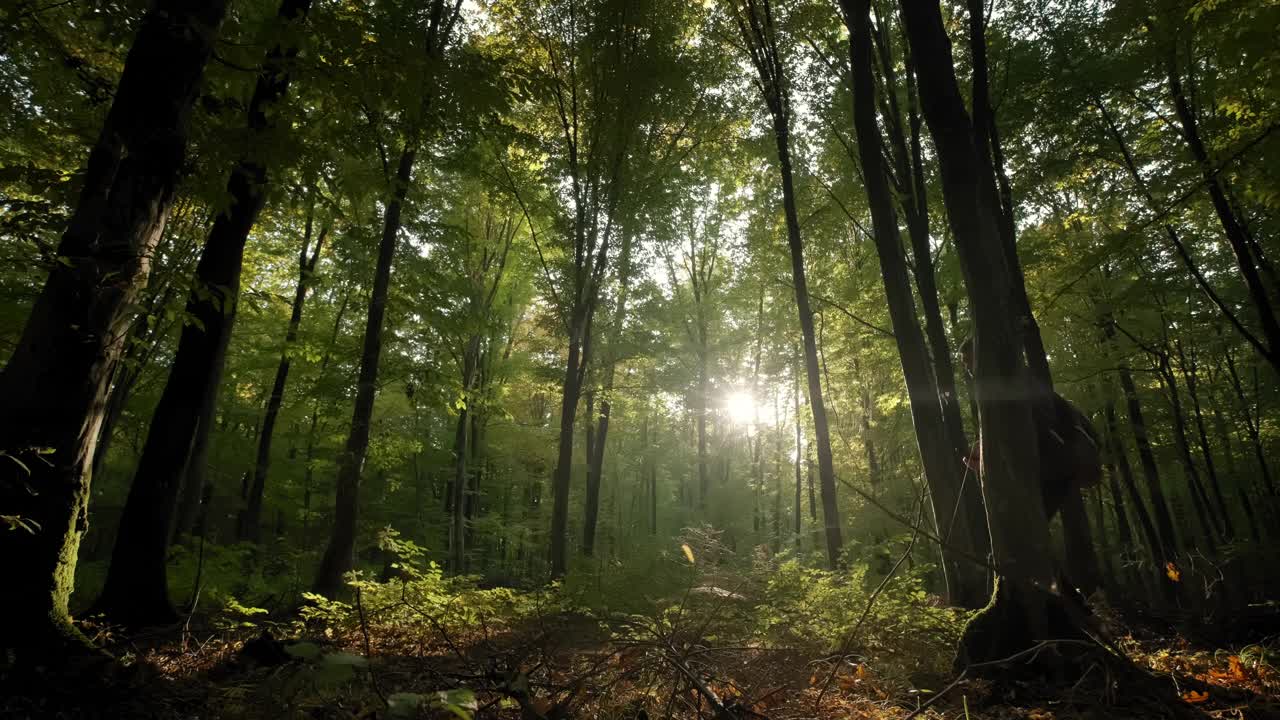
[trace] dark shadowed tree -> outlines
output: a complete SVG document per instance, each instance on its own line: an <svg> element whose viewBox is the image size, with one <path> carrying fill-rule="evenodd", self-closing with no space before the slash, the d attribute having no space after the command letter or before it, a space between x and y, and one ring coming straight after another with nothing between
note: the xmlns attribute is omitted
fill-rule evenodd
<svg viewBox="0 0 1280 720"><path fill-rule="evenodd" d="M64 659L70 647L83 646L83 638L71 625L68 608L80 539L87 528L91 465L111 378L121 354L137 295L147 280L152 252L163 231L185 157L188 120L226 8L225 1L177 2L162 0L145 15L131 48L100 135L92 147L76 209L59 244L56 262L31 312L21 338L0 376L0 394L6 406L0 424L5 466L0 477L0 513L20 519L26 528L5 533L3 542L8 576L7 609L0 630L0 645L25 655Z"/></svg>

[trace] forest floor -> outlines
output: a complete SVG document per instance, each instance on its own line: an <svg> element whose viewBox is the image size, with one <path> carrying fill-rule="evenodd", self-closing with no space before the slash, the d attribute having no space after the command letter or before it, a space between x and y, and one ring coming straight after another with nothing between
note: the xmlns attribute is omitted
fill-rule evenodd
<svg viewBox="0 0 1280 720"><path fill-rule="evenodd" d="M154 718L166 720L352 719L478 717L528 720L688 718L783 720L803 718L857 718L895 720L915 718L1158 718L1173 717L1280 718L1280 671L1270 663L1269 643L1221 649L1198 645L1181 636L1133 630L1118 635L1117 645L1152 679L1145 685L1119 679L1101 665L1090 666L1077 682L957 680L938 671L950 658L904 673L898 663L848 653L825 655L793 648L747 643L710 631L731 613L718 604L712 616L668 607L663 621L637 616L601 620L584 614L553 609L512 621L482 615L461 630L435 621L390 625L366 618L364 606L355 625L279 641L259 625L235 627L197 616L163 634L131 637L100 635L121 660L111 683L61 682L43 688L9 689L0 702L0 718Z"/></svg>

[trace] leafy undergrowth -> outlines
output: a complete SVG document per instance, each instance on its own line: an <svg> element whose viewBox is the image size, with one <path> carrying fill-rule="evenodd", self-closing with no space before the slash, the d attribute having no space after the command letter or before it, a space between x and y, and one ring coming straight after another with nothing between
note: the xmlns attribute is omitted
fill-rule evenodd
<svg viewBox="0 0 1280 720"><path fill-rule="evenodd" d="M581 588L608 583L583 583L534 592L480 588L473 579L446 578L411 544L389 536L387 546L400 557L395 578L381 583L353 577L348 603L312 598L296 615L280 619L228 599L218 613L197 617L161 635L125 637L103 626L85 625L121 659L111 683L71 682L0 700L3 717L134 717L221 720L492 717L531 720L579 718L768 718L1089 718L1189 716L1272 717L1280 691L1273 649L1267 643L1214 652L1181 639L1123 634L1117 645L1139 666L1150 671L1150 683L1132 683L1099 661L1074 685L1041 679L999 683L951 676L952 650L965 618L924 593L914 574L873 582L859 569L838 578L788 561L731 562L712 536L700 535L667 560L670 583L652 584L653 597L634 586L625 613Z"/></svg>

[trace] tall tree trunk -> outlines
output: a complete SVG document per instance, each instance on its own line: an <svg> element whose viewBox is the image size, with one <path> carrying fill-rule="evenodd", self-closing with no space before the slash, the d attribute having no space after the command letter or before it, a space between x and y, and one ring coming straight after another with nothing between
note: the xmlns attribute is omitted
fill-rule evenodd
<svg viewBox="0 0 1280 720"><path fill-rule="evenodd" d="M1238 402L1238 409L1242 416L1259 469L1260 474L1268 494L1272 498L1277 497L1277 490L1272 478L1270 467L1261 439L1260 424L1261 413L1255 417L1254 411L1245 394L1237 366L1232 353L1228 350L1225 354L1229 377Z"/></svg>
<svg viewBox="0 0 1280 720"><path fill-rule="evenodd" d="M1164 566L1172 557L1162 541L1160 536L1134 481L1132 469L1120 439L1113 400L1108 400L1104 411L1107 431L1107 444L1111 462L1112 475L1111 480L1113 484L1118 478L1128 498L1153 561L1162 577ZM1117 513L1120 513L1120 501L1116 500ZM1118 493L1114 487L1111 492L1118 498Z"/></svg>
<svg viewBox="0 0 1280 720"><path fill-rule="evenodd" d="M997 209L997 225L1010 277L1012 307L1017 316L1015 326L1033 381L1032 402L1047 410L1053 393L1053 381L1040 329L1027 294L1024 275L1017 252L1014 208L1010 183L1005 169L999 131L991 105L985 33L986 18L984 0L968 0L971 57L973 65L972 82L973 119L978 159L984 173L990 176L998 192L993 198L988 190L987 197ZM1072 579L1086 594L1098 585L1098 562L1080 489L1073 485L1064 493L1062 513L1067 569Z"/></svg>
<svg viewBox="0 0 1280 720"><path fill-rule="evenodd" d="M984 574L962 556L975 554L967 514L960 511L964 465L952 445L915 308L885 164L880 151L882 142L876 119L869 0L841 0L848 29L853 91L853 114L865 187L871 211L875 242L903 374L906 383L917 444L932 499L935 522L942 539L943 572L951 604L972 608L982 607L988 599Z"/></svg>
<svg viewBox="0 0 1280 720"><path fill-rule="evenodd" d="M1018 308L1012 304L1011 275L998 226L999 211L989 163L985 160L957 83L951 49L937 2L905 1L900 5L917 70L922 108L940 163L944 197L975 324L975 383L979 410L982 484L991 537L992 557L999 577L993 603L967 626L956 661L958 665L1000 658L1031 645L1038 638L1050 637L1050 599L1043 591L1052 586L1054 575L1048 525L1037 484L1026 480L1038 476L1038 449L1032 418L1027 369L1019 351Z"/></svg>
<svg viewBox="0 0 1280 720"><path fill-rule="evenodd" d="M707 495L709 488L709 476L707 442L707 419L709 396L708 352L705 321L700 296L696 299L697 311L698 340L697 361L697 387L695 400L698 486L698 509L705 512L707 504Z"/></svg>
<svg viewBox="0 0 1280 720"><path fill-rule="evenodd" d="M177 542L181 537L193 535L201 515L201 504L212 492L212 477L209 472L209 452L213 426L216 419L216 398L207 397L201 405L190 453L182 478L180 495L170 542ZM214 386L207 389L211 395L216 394L220 388Z"/></svg>
<svg viewBox="0 0 1280 720"><path fill-rule="evenodd" d="M1122 360L1117 363L1117 375L1126 403L1128 416L1143 473L1144 480L1165 562L1172 561L1177 555L1179 546L1170 511L1159 476L1159 471L1150 441L1142 405L1128 364ZM1104 335L1114 353L1116 349L1114 320L1109 313L1103 313L1102 322Z"/></svg>
<svg viewBox="0 0 1280 720"><path fill-rule="evenodd" d="M821 381L816 338L808 291L800 224L794 186L789 133L792 112L788 77L779 51L770 0L740 5L735 2L732 11L751 61L758 74L759 87L773 123L795 297L801 327L810 406L814 422L814 438L819 466L819 481L829 567L835 569L841 566L842 539L829 428Z"/></svg>
<svg viewBox="0 0 1280 720"><path fill-rule="evenodd" d="M1015 329L1023 349L1032 378L1038 381L1044 391L1052 392L1052 378L1040 330L1027 295L1024 276L1016 246L1016 230L1012 193L1004 165L999 133L991 103L985 33L985 3L981 0L967 0L970 44L972 64L972 97L974 134L980 170L987 178L982 181L987 200L996 211L997 227L1010 278L1011 302L1013 311L1017 314ZM1033 402L1046 402L1048 393L1036 392ZM1072 489L1068 496L1078 496L1078 491Z"/></svg>
<svg viewBox="0 0 1280 720"><path fill-rule="evenodd" d="M1197 119L1183 88L1176 53L1177 38L1175 33L1166 62L1166 71L1171 100L1180 125L1183 139L1202 175L1203 182L1236 261L1236 265L1257 315L1267 348L1262 354L1275 370L1280 370L1280 323L1263 282L1251 247L1256 247L1244 222L1237 215L1228 198L1224 180L1211 161L1201 136Z"/></svg>
<svg viewBox="0 0 1280 720"><path fill-rule="evenodd" d="M1272 351L1241 323L1237 315L1214 288L1195 261L1181 237L1171 224L1164 223L1163 230L1173 249L1204 294L1234 329L1242 337L1264 357L1272 357ZM1152 194L1146 181L1142 176L1128 143L1100 96L1094 100L1109 133L1120 151L1124 165L1135 185L1153 212L1162 212L1162 207Z"/></svg>
<svg viewBox="0 0 1280 720"><path fill-rule="evenodd" d="M793 530L797 553L801 552L802 512L802 474L801 467L803 459L803 445L801 403L799 383L799 367L793 367L793 374L794 421L795 425L795 455L793 459L794 475ZM870 448L869 453L874 457L874 447Z"/></svg>
<svg viewBox="0 0 1280 720"><path fill-rule="evenodd" d="M819 465L819 487L822 504L828 562L832 570L840 567L843 544L837 500L834 468L829 428L821 381L812 311L810 306L798 212L796 203L790 154L789 131L789 118L785 114L775 113L774 126L792 270L793 284L803 339L804 356L811 412L814 423L814 438Z"/></svg>
<svg viewBox="0 0 1280 720"><path fill-rule="evenodd" d="M267 54L246 113L249 146L231 170L225 187L232 205L216 218L196 268L196 278L184 312L192 321L183 327L170 375L152 417L147 440L125 504L106 581L94 607L115 622L132 627L167 623L177 618L167 593L167 552L183 474L189 458L200 414L190 409L215 400L222 373L237 308L243 253L248 236L266 200L270 177L259 146L274 126L269 118L273 107L286 94L290 80L287 63L297 54L296 48L274 45ZM282 25L296 22L307 13L311 0L283 0L277 16Z"/></svg>
<svg viewBox="0 0 1280 720"><path fill-rule="evenodd" d="M478 467L468 470L468 458L475 455L475 445L478 441L478 417L473 407L477 399L481 360L481 349L482 337L477 334L469 338L463 353L461 407L458 412L453 448L454 460L453 478L449 484L447 506L450 517L448 540L449 568L454 574L463 574L466 570L466 549L469 543L467 527L474 501L469 491L473 478L478 472Z"/></svg>
<svg viewBox="0 0 1280 720"><path fill-rule="evenodd" d="M1199 377L1194 355L1189 359L1180 339L1175 339L1174 346L1187 389L1188 398L1191 402L1192 410L1192 418L1197 434L1198 447L1204 463L1206 477L1213 495L1213 505L1219 517L1226 539L1235 538L1235 528L1222 489L1213 455L1210 449L1199 394Z"/></svg>
<svg viewBox="0 0 1280 720"><path fill-rule="evenodd" d="M271 447L276 422L281 408L290 370L291 359L302 318L303 309L309 285L313 276L329 229L325 227L320 232L313 250L308 259L307 252L312 237L313 217L309 211L302 247L298 259L299 277L293 300L283 348L263 418L256 454L252 485L246 506L239 524L239 539L258 544L260 537L260 520L265 489L271 458Z"/></svg>
<svg viewBox="0 0 1280 720"><path fill-rule="evenodd" d="M468 409L464 407L459 411L454 440L454 469L453 478L449 486L449 503L450 523L448 540L449 558L449 569L455 574L462 574L465 554L465 514L467 479L468 433L469 432Z"/></svg>
<svg viewBox="0 0 1280 720"><path fill-rule="evenodd" d="M778 394L775 390L773 394L774 408L774 437L775 443L774 452L773 525L772 550L775 555L781 552L783 532L782 505L783 489L783 441L784 433L782 423L783 415L779 405Z"/></svg>
<svg viewBox="0 0 1280 720"><path fill-rule="evenodd" d="M585 511L583 554L589 556L593 555L599 506L599 486L602 478L606 444L610 425L612 403L611 398L614 383L616 364L615 352L611 343L607 348L607 355L603 364L603 393L601 399L594 451L589 458L588 478L595 483L588 482L587 503ZM619 283L618 296L613 318L614 332L611 342L616 342L624 330L631 275L630 265L632 242L632 233L624 229L618 262Z"/></svg>
<svg viewBox="0 0 1280 720"><path fill-rule="evenodd" d="M86 529L92 463L110 380L120 357L135 298L148 279L151 251L161 236L184 160L190 111L227 6L223 0L190 3L161 0L143 17L101 133L91 150L77 207L57 249L58 259L32 309L21 337L0 376L0 395L6 403L0 429L4 452L26 465L8 462L0 483L0 509L33 525L34 529L8 532L3 541L7 577L6 612L0 624L0 647L14 649L25 663L41 657L57 660L86 644L82 635L71 625L68 609L79 543Z"/></svg>
<svg viewBox="0 0 1280 720"><path fill-rule="evenodd" d="M389 289L390 275L401 224L401 213L411 179L416 150L415 145L407 144L401 153L387 204L364 333L356 395L352 419L344 450L339 454L333 529L316 574L313 591L327 598L337 597L343 585L343 575L354 567L354 554L357 526L359 489L362 469L368 449L378 370L381 357L384 321Z"/></svg>
<svg viewBox="0 0 1280 720"><path fill-rule="evenodd" d="M562 578L567 570L567 542L568 508L573 456L573 437L577 408L582 388L583 347L582 339L587 316L583 312L581 318L575 317L570 329L569 347L562 389L562 400L560 418L560 429L557 460L552 481L553 499L550 547L551 576L553 580Z"/></svg>
<svg viewBox="0 0 1280 720"><path fill-rule="evenodd" d="M1167 354L1157 355L1158 373L1170 402L1171 428L1178 457L1183 467L1188 487L1188 493L1200 524L1207 552L1211 555L1216 555L1217 540L1222 532L1219 519L1212 512L1212 508L1191 453L1186 431L1185 418L1179 386L1173 373Z"/></svg>
<svg viewBox="0 0 1280 720"><path fill-rule="evenodd" d="M464 510L464 537L463 548L476 547L476 519L482 511L481 494L488 462L482 455L484 436L487 420L480 408L470 411L470 435L468 441L471 469L465 495ZM482 378L477 383L477 392L483 394L486 381ZM469 572L471 568L468 556L464 554L463 561L464 569ZM487 560L484 548L478 548L478 554L482 561ZM485 361L482 355L479 365L483 368Z"/></svg>
<svg viewBox="0 0 1280 720"><path fill-rule="evenodd" d="M898 181L907 186L911 192L903 195L902 205L909 236L912 259L911 269L920 296L926 334L945 423L955 457L962 457L968 452L969 443L965 433L955 378L955 370L942 316L930 238L930 214L921 138L921 118L919 113L914 64L909 48L905 48L907 116L910 135L909 152L896 111L890 124L891 144L896 148ZM969 524L976 532L972 542L985 555L988 542L985 530L985 515L979 488L972 484L962 489L962 496ZM889 88L896 87L895 74L889 61L882 63ZM895 93L889 93L891 106L896 106ZM880 34L888 34L885 26ZM887 40L881 44L887 48Z"/></svg>

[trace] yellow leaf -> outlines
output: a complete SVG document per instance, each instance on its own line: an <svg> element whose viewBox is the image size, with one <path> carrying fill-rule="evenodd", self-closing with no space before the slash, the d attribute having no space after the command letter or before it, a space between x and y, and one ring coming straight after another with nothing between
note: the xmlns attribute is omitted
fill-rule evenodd
<svg viewBox="0 0 1280 720"><path fill-rule="evenodd" d="M1181 694L1181 698L1186 702L1194 704L1202 703L1208 700L1209 696L1209 692L1200 692L1192 690Z"/></svg>
<svg viewBox="0 0 1280 720"><path fill-rule="evenodd" d="M1181 570L1170 560L1166 565L1166 574L1172 582L1180 582L1181 576Z"/></svg>
<svg viewBox="0 0 1280 720"><path fill-rule="evenodd" d="M1231 656L1228 658L1229 664L1229 673L1232 678L1236 680L1245 680L1246 676L1242 662L1238 656Z"/></svg>
<svg viewBox="0 0 1280 720"><path fill-rule="evenodd" d="M682 544L682 549L685 556L688 560L690 564L695 564L695 557L692 548L687 544Z"/></svg>

